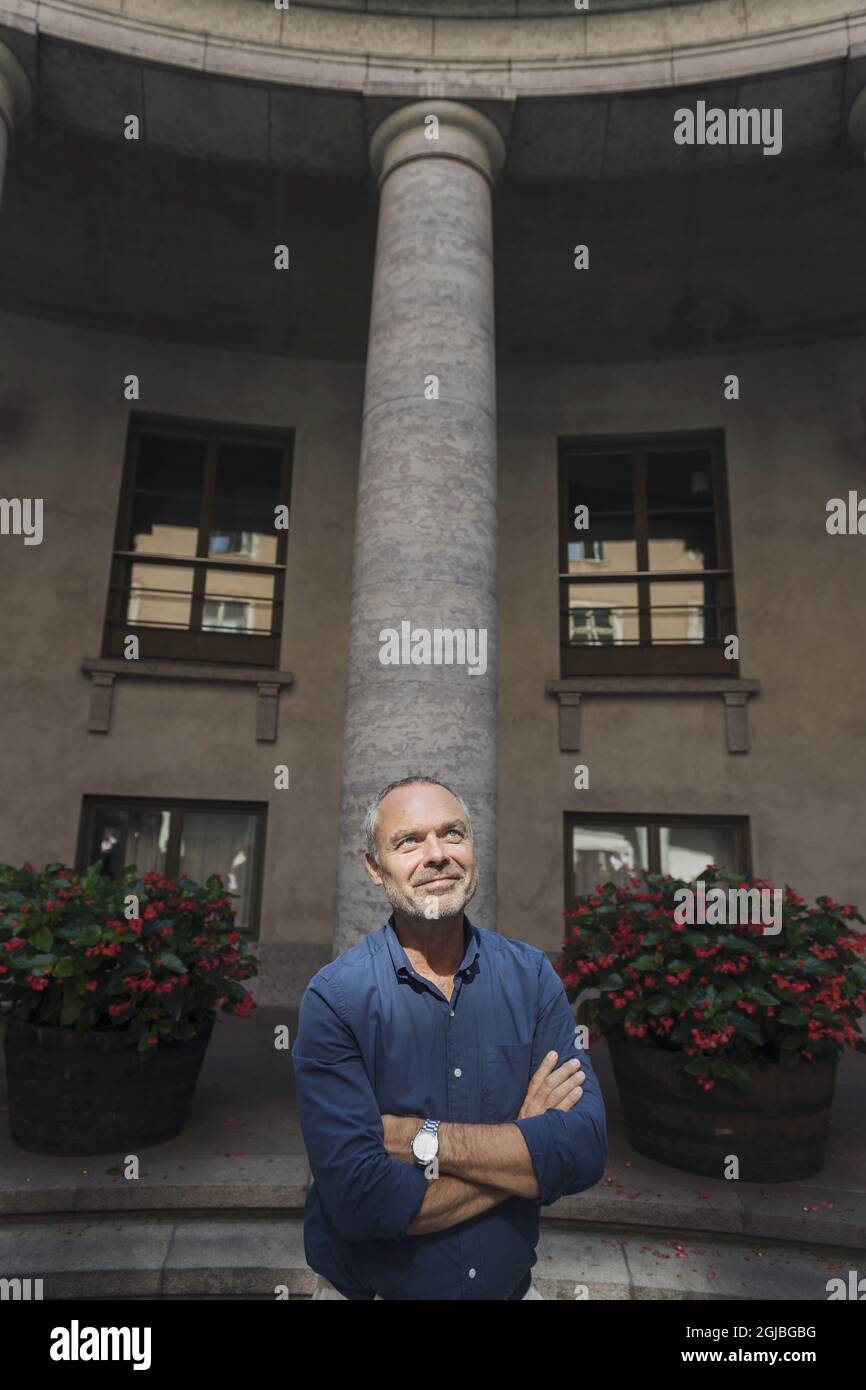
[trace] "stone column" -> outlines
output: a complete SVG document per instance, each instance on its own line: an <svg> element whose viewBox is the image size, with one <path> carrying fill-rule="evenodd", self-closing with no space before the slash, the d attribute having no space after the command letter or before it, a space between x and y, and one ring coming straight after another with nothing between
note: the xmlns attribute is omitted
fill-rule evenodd
<svg viewBox="0 0 866 1390"><path fill-rule="evenodd" d="M365 805L384 784L415 772L440 777L462 795L472 815L480 882L468 914L479 925L495 928L496 666L496 404L491 189L504 164L505 146L498 129L484 114L460 103L433 99L410 104L391 113L373 133L369 155L381 192L366 376L354 554L334 955L383 924L391 910L386 897L370 883L363 865ZM402 632L406 622L410 631L469 630L487 643L486 672L471 675L469 664L382 664L383 630Z"/></svg>
<svg viewBox="0 0 866 1390"><path fill-rule="evenodd" d="M31 103L31 85L25 69L18 58L6 44L0 42L0 204L2 199L9 135L29 114Z"/></svg>
<svg viewBox="0 0 866 1390"><path fill-rule="evenodd" d="M848 116L848 132L850 147L857 162L866 162L866 85L857 94L851 105Z"/></svg>

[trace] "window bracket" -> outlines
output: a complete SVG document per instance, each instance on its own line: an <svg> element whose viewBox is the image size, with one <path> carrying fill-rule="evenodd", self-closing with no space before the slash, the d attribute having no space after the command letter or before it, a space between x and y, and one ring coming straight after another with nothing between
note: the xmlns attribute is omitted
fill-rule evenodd
<svg viewBox="0 0 866 1390"><path fill-rule="evenodd" d="M557 697L559 704L559 742L561 752L581 751L581 705L584 697L650 696L655 697L721 697L724 704L727 747L729 753L746 753L750 749L747 704L748 699L760 693L760 681L742 678L629 676L625 677L578 677L549 681L546 686L547 694Z"/></svg>
<svg viewBox="0 0 866 1390"><path fill-rule="evenodd" d="M81 671L91 677L91 696L88 732L107 734L111 731L114 687L118 677L130 677L143 679L255 685L257 690L256 707L256 741L261 742L275 742L278 735L278 705L280 690L293 684L292 673L261 667L248 667L140 659L136 661L111 658L85 658L81 663Z"/></svg>

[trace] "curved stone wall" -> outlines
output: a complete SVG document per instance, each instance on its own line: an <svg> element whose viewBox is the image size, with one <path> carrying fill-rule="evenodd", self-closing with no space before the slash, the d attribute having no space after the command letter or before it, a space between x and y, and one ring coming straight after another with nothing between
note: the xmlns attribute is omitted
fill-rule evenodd
<svg viewBox="0 0 866 1390"><path fill-rule="evenodd" d="M442 12L424 3L423 14L408 0L372 0L362 13L354 0L332 0L329 8L292 0L288 10L277 10L269 0L84 0L1 0L0 34L25 60L43 38L212 75L294 86L360 92L366 95L503 99L656 89L732 79L866 56L866 0L677 0L677 4L630 0L590 0L590 12L576 12L563 2L554 18L555 0L540 7L517 0L517 18L479 17L482 6L499 9L495 0L472 0L474 19L461 18L456 1L438 0Z"/></svg>

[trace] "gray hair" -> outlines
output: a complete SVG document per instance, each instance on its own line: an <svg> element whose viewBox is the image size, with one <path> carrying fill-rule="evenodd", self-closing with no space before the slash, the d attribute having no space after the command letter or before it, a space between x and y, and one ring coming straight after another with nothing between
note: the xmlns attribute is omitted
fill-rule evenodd
<svg viewBox="0 0 866 1390"><path fill-rule="evenodd" d="M469 839L472 840L472 831L471 820L467 806L462 797L448 785L436 778L424 775L411 775L390 783L377 793L367 807L364 823L364 827L368 854L378 866L376 842L376 824L380 804L389 793L404 786L419 784L438 786L449 792L459 804L465 817Z"/></svg>

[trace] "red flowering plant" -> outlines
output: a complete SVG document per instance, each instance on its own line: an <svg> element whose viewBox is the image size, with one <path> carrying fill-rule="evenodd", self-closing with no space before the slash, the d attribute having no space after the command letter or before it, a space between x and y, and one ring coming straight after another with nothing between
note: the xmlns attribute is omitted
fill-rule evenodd
<svg viewBox="0 0 866 1390"><path fill-rule="evenodd" d="M788 1068L840 1054L845 1044L866 1053L866 1044L856 1025L866 1009L866 937L853 923L866 921L857 908L821 895L812 908L788 886L782 894L779 933L765 932L765 922L730 920L761 913L703 909L689 914L701 924L689 924L684 889L701 898L700 888L683 880L648 874L625 885L601 884L567 910L568 932L556 967L571 1003L587 988L599 993L580 1004L577 1018L597 1033L680 1054L676 1061L708 1091L721 1077L745 1091L751 1087L748 1065L777 1062ZM778 891L761 879L746 883L711 864L700 876L707 905L714 887L726 897L750 889Z"/></svg>
<svg viewBox="0 0 866 1390"><path fill-rule="evenodd" d="M231 898L215 873L201 887L184 876L176 883L154 871L140 874L134 866L127 867L117 880L104 876L98 863L80 875L60 864L48 864L41 872L26 863L21 869L0 864L0 1037L9 1017L83 1032L112 1029L125 1030L141 1052L152 1052L174 1039L190 1039L219 1009L245 1018L255 1004L241 981L257 973L257 961L235 927Z"/></svg>

